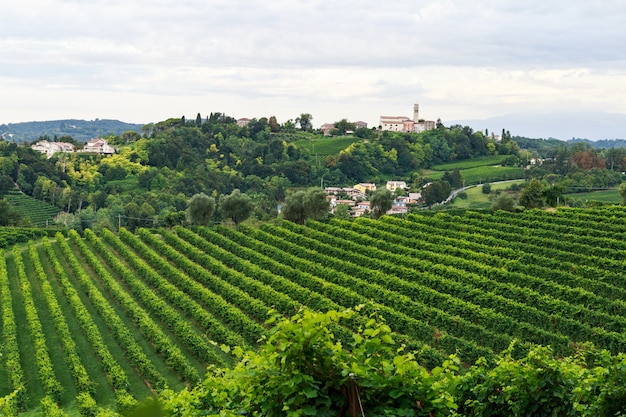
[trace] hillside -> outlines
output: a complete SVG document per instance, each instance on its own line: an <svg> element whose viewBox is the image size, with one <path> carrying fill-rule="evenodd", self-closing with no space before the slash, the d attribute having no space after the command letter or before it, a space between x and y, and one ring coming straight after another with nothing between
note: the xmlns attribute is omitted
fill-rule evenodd
<svg viewBox="0 0 626 417"><path fill-rule="evenodd" d="M24 122L20 123L0 124L0 135L4 140L18 142L31 141L35 141L42 136L48 136L51 140L55 137L71 136L75 140L81 142L86 142L93 138L103 137L107 137L112 134L117 136L124 132L129 131L141 132L142 125L122 122L117 120L99 119L90 121L71 119L64 120Z"/></svg>
<svg viewBox="0 0 626 417"><path fill-rule="evenodd" d="M385 217L378 221L363 218L353 221L309 222L305 227L286 222L257 229L243 227L238 231L224 227L191 229L121 231L118 236L106 230L99 236L87 229L84 240L74 231L26 247L5 250L6 273L0 272L5 342L5 353L0 359L0 398L24 382L28 390L20 401L25 409L35 409L47 394L68 409L77 397L87 404L127 404L167 385L176 390L199 381L207 365L227 366L235 359L216 347L223 344L252 347L268 330L262 324L270 307L288 316L303 306L322 311L339 310L365 303L364 316L378 310L399 341L416 353L417 360L428 367L438 366L447 355L456 352L467 366L483 356L489 360L517 340L513 353L517 357L527 354L532 343L550 345L557 356L573 355L576 346L589 342L614 354L625 351L626 310L622 301L626 295L621 254L626 247L625 207L561 210L551 213L543 211L410 215L405 219ZM37 333L35 316L30 320L24 312L35 310L44 332ZM38 360L52 364L44 378ZM17 351L20 366L10 365Z"/></svg>

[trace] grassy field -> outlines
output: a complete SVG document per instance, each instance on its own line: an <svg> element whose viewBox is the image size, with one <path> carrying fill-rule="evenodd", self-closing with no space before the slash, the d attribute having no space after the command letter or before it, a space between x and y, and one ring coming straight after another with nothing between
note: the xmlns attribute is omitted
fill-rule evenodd
<svg viewBox="0 0 626 417"><path fill-rule="evenodd" d="M610 190L595 191L580 193L572 193L564 194L563 197L566 203L572 205L577 205L576 203L586 204L590 201L596 201L606 203L610 203L619 204L623 201L617 189L612 189Z"/></svg>
<svg viewBox="0 0 626 417"><path fill-rule="evenodd" d="M505 155L497 156L486 156L473 159L460 161L437 165L428 170L424 170L422 174L423 176L433 180L438 180L442 178L446 171L449 172L455 169L459 170L466 185L479 184L489 182L519 179L523 178L525 170L521 167L505 166L501 165L502 161L508 157Z"/></svg>
<svg viewBox="0 0 626 417"><path fill-rule="evenodd" d="M325 137L320 139L304 140L300 140L293 143L300 148L308 149L311 153L321 155L332 155L337 154L355 142L361 141L362 139L355 136L342 136L338 137Z"/></svg>
<svg viewBox="0 0 626 417"><path fill-rule="evenodd" d="M513 167L497 165L492 165L488 166L478 166L465 169L458 168L466 185L479 184L487 182L502 181L507 180L520 179L524 177L525 168L517 167ZM438 180L442 178L445 172L443 171L425 170L422 175L433 180Z"/></svg>
<svg viewBox="0 0 626 417"><path fill-rule="evenodd" d="M499 155L495 156L486 156L475 158L469 160L465 160L436 165L432 167L432 170L437 171L450 171L456 168L463 170L477 167L482 166L486 166L499 165L509 156L505 155Z"/></svg>
<svg viewBox="0 0 626 417"><path fill-rule="evenodd" d="M475 210L486 209L490 209L494 202L490 200L490 195L482 193L482 185L479 185L466 190L467 199L456 198L447 206L457 208ZM526 180L516 180L514 181L509 181L501 183L495 183L491 184L491 188L492 192L499 190L503 190L509 187L513 184L523 184Z"/></svg>

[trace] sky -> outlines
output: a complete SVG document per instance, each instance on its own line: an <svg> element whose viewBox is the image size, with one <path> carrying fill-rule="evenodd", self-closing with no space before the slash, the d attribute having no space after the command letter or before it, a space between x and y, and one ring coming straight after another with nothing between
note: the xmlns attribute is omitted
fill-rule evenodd
<svg viewBox="0 0 626 417"><path fill-rule="evenodd" d="M376 127L381 115L412 116L413 103L420 104L420 117L430 120L482 119L514 113L587 112L626 113L626 2L622 0L573 1L569 0L395 0L391 1L357 0L23 0L3 3L0 13L0 124L61 119L115 119L135 123L157 122L172 117L205 117L217 111L236 118L276 116L279 124L309 112L315 126L344 119L365 121Z"/></svg>

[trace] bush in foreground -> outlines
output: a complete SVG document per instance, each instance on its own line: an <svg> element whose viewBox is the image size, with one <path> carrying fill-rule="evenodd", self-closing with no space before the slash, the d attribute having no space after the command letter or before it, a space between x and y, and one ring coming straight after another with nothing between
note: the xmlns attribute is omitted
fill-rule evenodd
<svg viewBox="0 0 626 417"><path fill-rule="evenodd" d="M606 351L599 351L590 346L583 346L575 357L555 358L549 347L536 347L523 359L514 359L510 354L513 347L499 356L493 364L482 359L467 369L460 367L460 360L453 355L439 367L429 370L418 364L413 355L395 344L389 327L376 315L362 319L357 308L339 312L316 313L306 310L288 319L276 315L269 321L277 323L258 351L243 352L240 348L234 348L241 361L232 369L210 368L205 380L193 389L176 392L165 389L155 401L151 399L130 412L128 416L330 416L476 416L626 416L626 356L622 354L615 356ZM345 320L361 319L364 324L350 340L342 342L336 339L334 330ZM0 400L0 411L10 409L12 400L11 396ZM102 410L97 415L116 415Z"/></svg>

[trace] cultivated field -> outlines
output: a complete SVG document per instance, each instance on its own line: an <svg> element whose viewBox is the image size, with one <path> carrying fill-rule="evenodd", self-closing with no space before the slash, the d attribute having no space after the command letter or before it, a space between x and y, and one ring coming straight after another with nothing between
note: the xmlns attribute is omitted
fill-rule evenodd
<svg viewBox="0 0 626 417"><path fill-rule="evenodd" d="M506 155L488 156L483 157L437 165L429 169L422 172L422 176L435 180L440 180L446 171L450 172L458 168L466 185L478 184L482 184L486 182L491 182L518 179L524 178L525 168L514 166L501 166L502 162L506 159Z"/></svg>
<svg viewBox="0 0 626 417"><path fill-rule="evenodd" d="M95 234L87 229L84 238L73 232L6 249L0 257L0 290L2 355L0 359L0 397L22 387L18 399L23 410L50 415L57 402L66 412L87 414L98 405L122 408L164 387L179 389L199 382L207 365L225 366L234 360L220 345L251 347L268 331L263 324L270 308L289 315L305 305L323 311L365 304L363 321L369 311L378 310L398 337L425 365L436 366L450 353L458 353L466 365L505 349L515 340L515 355L523 355L532 343L551 345L556 355L570 355L578 343L591 342L614 353L626 351L626 338L622 333L626 323L626 281L622 275L626 242L626 207L592 209L561 209L551 213L545 211L412 215L404 219L384 217L379 220L311 222L304 226L288 223L236 230L225 227L128 232ZM363 323L358 318L342 331L346 333Z"/></svg>
<svg viewBox="0 0 626 417"><path fill-rule="evenodd" d="M28 218L35 227L45 227L53 224L53 219L61 210L57 207L19 192L12 192L5 195L5 197L21 216Z"/></svg>

